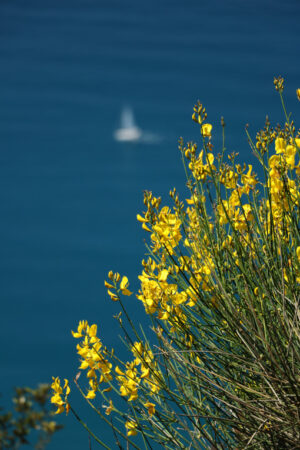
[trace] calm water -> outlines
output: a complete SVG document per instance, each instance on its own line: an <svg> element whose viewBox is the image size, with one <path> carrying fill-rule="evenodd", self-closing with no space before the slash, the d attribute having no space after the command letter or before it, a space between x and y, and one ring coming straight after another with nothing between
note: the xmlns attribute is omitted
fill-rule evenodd
<svg viewBox="0 0 300 450"><path fill-rule="evenodd" d="M275 122L282 119L280 104L272 85L274 74L286 76L286 96L288 107L299 118L300 107L294 92L300 85L299 51L300 47L300 1L210 1L72 0L15 1L0 0L0 162L1 316L0 320L1 358L0 387L7 402L14 385L30 385L51 380L52 374L71 378L76 373L77 363L74 341L70 334L81 318L98 323L100 335L108 346L120 348L117 326L112 318L119 308L107 299L103 283L109 269L128 274L135 289L144 247L144 236L134 216L143 209L142 196L143 188L165 195L174 185L183 190L184 176L177 148L177 138L196 139L198 132L191 120L192 104L199 98L205 104L216 133L220 130L219 119L222 114L227 124L227 145L230 151L239 151L242 157L253 161L244 133L244 125L248 122L253 133L262 125L266 114ZM132 105L139 126L160 140L135 144L121 144L114 141L112 136L124 104ZM86 434L70 416L66 423L66 429L53 440L50 449L89 449ZM74 401L84 418L88 417L93 429L114 447L112 439L76 396ZM143 310L132 297L128 300L129 308L137 321L143 318Z"/></svg>

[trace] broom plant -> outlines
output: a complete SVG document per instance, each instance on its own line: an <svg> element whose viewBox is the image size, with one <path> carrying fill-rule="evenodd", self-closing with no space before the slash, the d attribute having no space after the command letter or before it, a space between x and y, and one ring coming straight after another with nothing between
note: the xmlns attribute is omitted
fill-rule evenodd
<svg viewBox="0 0 300 450"><path fill-rule="evenodd" d="M125 297L132 295L127 277L111 271L105 284L112 301L119 302L120 312L117 319L124 333L124 342L128 356L125 361L105 346L97 335L97 325L81 321L73 335L77 342L80 372L74 380L82 395L103 421L112 427L116 446L129 448L210 449L299 449L300 435L299 409L300 386L299 296L300 292L299 175L300 134L286 110L283 98L283 78L279 77L273 81L282 103L285 119L283 126L272 127L267 117L264 128L252 139L246 128L249 146L257 158L263 177L259 179L251 165L238 163L238 154L228 154L225 147L225 122L221 120L223 135L222 147L216 152L213 145L212 126L207 120L206 110L200 102L195 105L192 118L200 127L201 139L200 152L196 143L178 142L187 179L188 200L182 201L174 188L170 193L173 206L162 206L161 199L146 191L144 195L145 211L137 217L149 237L137 298L143 304L152 329L147 333L127 314ZM82 420L69 401L70 388L67 379L63 388L58 377L52 383L53 393L52 401L57 407L57 414L69 409L103 448L110 448ZM86 382L80 384L79 374L85 372Z"/></svg>

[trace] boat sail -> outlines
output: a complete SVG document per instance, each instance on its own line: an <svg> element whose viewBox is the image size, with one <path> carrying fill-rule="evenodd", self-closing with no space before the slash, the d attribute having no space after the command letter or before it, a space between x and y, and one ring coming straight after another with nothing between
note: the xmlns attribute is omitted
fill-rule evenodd
<svg viewBox="0 0 300 450"><path fill-rule="evenodd" d="M142 134L141 128L140 130L135 123L133 112L131 108L127 107L122 110L121 116L121 127L114 132L114 136L115 140L125 142L131 142L139 140Z"/></svg>

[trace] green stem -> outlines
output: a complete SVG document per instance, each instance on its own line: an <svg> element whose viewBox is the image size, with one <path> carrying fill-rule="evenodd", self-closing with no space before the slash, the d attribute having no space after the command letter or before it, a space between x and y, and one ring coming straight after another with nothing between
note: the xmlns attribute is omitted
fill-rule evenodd
<svg viewBox="0 0 300 450"><path fill-rule="evenodd" d="M81 420L81 419L72 407L70 405L70 409L73 414L75 417L80 423L87 431L96 441L98 443L103 447L109 450L112 448L110 447L109 447L96 436L86 424L86 423Z"/></svg>

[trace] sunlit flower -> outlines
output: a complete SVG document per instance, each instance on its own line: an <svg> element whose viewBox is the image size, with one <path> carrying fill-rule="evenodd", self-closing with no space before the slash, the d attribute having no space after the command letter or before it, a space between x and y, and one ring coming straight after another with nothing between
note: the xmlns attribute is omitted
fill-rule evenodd
<svg viewBox="0 0 300 450"><path fill-rule="evenodd" d="M154 413L155 415L155 404L154 404L150 402L147 402L143 405L148 409L148 413L151 417Z"/></svg>
<svg viewBox="0 0 300 450"><path fill-rule="evenodd" d="M129 285L128 278L125 276L123 276L123 277L120 284L120 289L123 295L129 296L133 293L127 289Z"/></svg>
<svg viewBox="0 0 300 450"><path fill-rule="evenodd" d="M203 124L201 128L201 132L204 137L211 137L212 125L207 123L205 124Z"/></svg>
<svg viewBox="0 0 300 450"><path fill-rule="evenodd" d="M61 386L59 377L51 377L53 378L53 382L51 385L52 391L53 389L53 394L51 398L51 403L52 403L57 406L57 410L56 410L55 414L61 414L65 409L67 414L68 413L70 408L70 406L68 402L68 397L70 393L70 389L68 380L66 378L64 381L64 385L63 387Z"/></svg>
<svg viewBox="0 0 300 450"><path fill-rule="evenodd" d="M136 422L134 420L130 420L125 423L125 426L127 430L127 435L129 436L133 436L137 435L137 430L138 426Z"/></svg>
<svg viewBox="0 0 300 450"><path fill-rule="evenodd" d="M74 338L81 338L83 336L83 332L86 331L86 330L88 326L88 322L86 321L80 321L76 332L71 331L72 334Z"/></svg>

